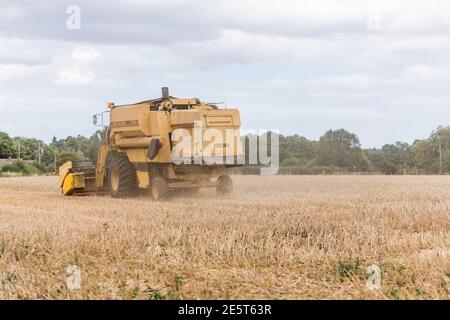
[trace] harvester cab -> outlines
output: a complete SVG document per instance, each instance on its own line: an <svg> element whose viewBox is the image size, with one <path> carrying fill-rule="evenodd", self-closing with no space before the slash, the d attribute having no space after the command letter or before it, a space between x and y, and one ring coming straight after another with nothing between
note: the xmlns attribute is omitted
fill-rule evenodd
<svg viewBox="0 0 450 320"><path fill-rule="evenodd" d="M59 171L61 191L65 195L73 195L91 193L109 193L114 197L132 196L147 190L156 201L167 196L169 190L181 189L195 191L203 187L214 187L220 195L232 192L232 181L228 174L230 168L242 164L243 156L239 130L240 126L240 115L238 109L228 108L219 108L217 103L205 103L196 98L177 98L170 96L168 88L164 87L162 91L162 97L133 104L123 105L108 104L109 111L93 116L94 124L106 127L106 142L99 149L96 166L81 166L74 162L68 162L61 166ZM110 118L104 121L106 112Z"/></svg>

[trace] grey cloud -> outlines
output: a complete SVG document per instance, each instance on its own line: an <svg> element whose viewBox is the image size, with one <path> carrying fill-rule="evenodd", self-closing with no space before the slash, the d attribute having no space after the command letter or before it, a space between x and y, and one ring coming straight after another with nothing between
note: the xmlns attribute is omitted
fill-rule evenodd
<svg viewBox="0 0 450 320"><path fill-rule="evenodd" d="M363 1L359 0L333 1L303 1L285 0L268 4L253 0L229 1L222 0L213 2L201 1L125 1L115 0L106 2L81 0L75 2L67 0L50 2L18 0L13 3L1 0L2 12L0 16L0 35L27 38L53 39L97 43L168 44L189 41L203 41L220 38L220 32L225 29L234 29L256 34L268 34L293 38L304 37L328 37L341 34L356 34L369 36L373 32L367 28L367 19L374 14L379 14L383 17L378 34L439 33L448 33L450 29L450 6L440 1L430 1L435 5L415 3L411 5L409 1ZM67 7L73 4L80 6L82 22L80 30L70 30L66 29Z"/></svg>
<svg viewBox="0 0 450 320"><path fill-rule="evenodd" d="M130 5L126 2L119 1L97 2L84 0L75 2L71 1L54 1L50 3L42 1L18 1L12 4L0 3L5 9L4 15L0 17L0 35L4 36L37 39L56 39L66 41L74 41L98 43L110 43L163 44L181 40L194 40L207 39L215 36L218 31L214 18L206 14L202 14L202 8L182 2L176 9L167 2L157 2L153 5L141 3ZM81 12L81 30L69 30L66 26L66 21L70 15L66 13L68 6L74 4L79 5Z"/></svg>

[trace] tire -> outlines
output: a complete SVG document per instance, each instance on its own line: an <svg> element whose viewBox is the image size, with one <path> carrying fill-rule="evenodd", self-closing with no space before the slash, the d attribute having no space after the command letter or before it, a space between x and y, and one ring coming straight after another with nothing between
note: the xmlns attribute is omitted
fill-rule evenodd
<svg viewBox="0 0 450 320"><path fill-rule="evenodd" d="M217 180L217 184L216 188L217 194L222 195L231 194L233 191L233 183L231 177L227 175L220 175Z"/></svg>
<svg viewBox="0 0 450 320"><path fill-rule="evenodd" d="M158 177L155 177L151 178L151 184L150 189L153 200L158 201L163 200L167 198L168 192L168 185L166 180L162 177L156 176Z"/></svg>
<svg viewBox="0 0 450 320"><path fill-rule="evenodd" d="M109 190L112 197L124 197L135 196L137 189L137 184L136 171L134 167L130 162L126 156L115 152L110 152L107 157L107 166L108 178Z"/></svg>

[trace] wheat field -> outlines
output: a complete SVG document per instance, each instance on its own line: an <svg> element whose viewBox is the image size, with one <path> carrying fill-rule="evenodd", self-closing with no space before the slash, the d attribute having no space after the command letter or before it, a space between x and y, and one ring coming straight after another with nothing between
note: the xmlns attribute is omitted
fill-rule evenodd
<svg viewBox="0 0 450 320"><path fill-rule="evenodd" d="M57 186L57 177L0 178L0 299L450 299L450 176L281 176L266 177L254 176L234 176L235 193L227 197L218 197L213 190L203 190L196 195L178 194L163 202L154 202L146 197L130 199L112 199L107 196L62 197ZM381 287L370 290L367 285L367 267L377 265L381 271ZM79 289L68 287L69 265L79 269Z"/></svg>

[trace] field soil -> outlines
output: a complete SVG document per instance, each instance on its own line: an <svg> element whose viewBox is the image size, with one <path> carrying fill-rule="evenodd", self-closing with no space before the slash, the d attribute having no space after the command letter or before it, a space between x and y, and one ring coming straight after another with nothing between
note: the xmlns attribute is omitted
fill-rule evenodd
<svg viewBox="0 0 450 320"><path fill-rule="evenodd" d="M218 299L450 299L450 176L234 176L235 192L232 196L218 197L213 190L202 190L197 194L178 194L163 202L154 202L146 196L130 199L113 199L107 196L62 197L56 177L0 178L0 299ZM381 287L367 285L369 266L381 271Z"/></svg>

